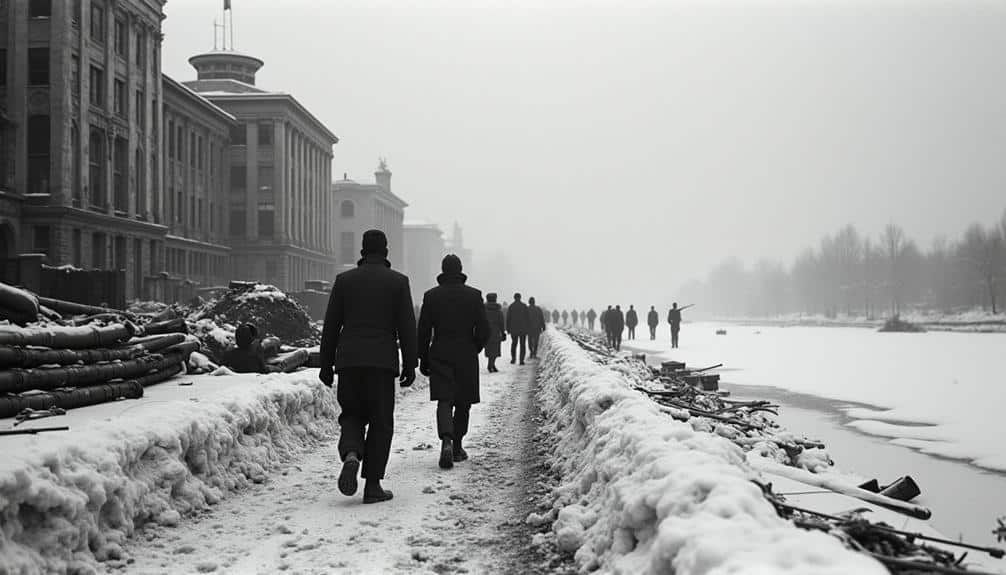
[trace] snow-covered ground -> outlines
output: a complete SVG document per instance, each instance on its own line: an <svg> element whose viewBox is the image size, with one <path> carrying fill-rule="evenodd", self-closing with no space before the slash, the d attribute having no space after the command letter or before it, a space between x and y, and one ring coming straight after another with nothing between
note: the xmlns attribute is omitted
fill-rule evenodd
<svg viewBox="0 0 1006 575"><path fill-rule="evenodd" d="M109 565L124 564L126 540L142 525L177 526L183 518L220 502L234 492L261 481L299 451L332 436L337 409L334 395L319 384L314 372L264 376L184 376L146 389L145 398L73 410L64 416L27 423L23 427L68 425L71 431L0 437L0 573L92 573L100 560Z"/></svg>
<svg viewBox="0 0 1006 575"><path fill-rule="evenodd" d="M884 333L854 328L839 328L745 326L705 323L691 323L683 325L679 350L670 350L666 327L659 332L659 341L639 340L624 343L664 358L684 361L693 368L725 363L722 375L724 383L769 386L865 405L845 408L855 428L931 454L964 460L984 468L1006 472L1006 447L1000 439L1006 435L1006 419L1001 415L1006 401L1006 334L940 333ZM716 329L727 329L727 335L716 335Z"/></svg>
<svg viewBox="0 0 1006 575"><path fill-rule="evenodd" d="M595 363L566 336L550 329L543 341L539 396L547 427L552 436L555 467L564 481L555 491L553 537L561 550L573 553L582 572L709 574L741 573L862 574L888 572L868 557L848 551L836 539L819 532L802 531L780 518L750 479L756 475L745 463L745 454L733 443L712 433L700 432L660 412L656 404L629 388L625 376Z"/></svg>
<svg viewBox="0 0 1006 575"><path fill-rule="evenodd" d="M1006 332L1006 317L1003 313L993 314L988 310L974 309L965 311L947 313L913 310L901 314L901 319L913 323L923 325L929 330L940 331L983 332ZM754 325L801 326L858 327L877 328L884 324L884 319L871 318L860 314L841 314L831 317L820 314L789 314L767 317L717 318L721 322Z"/></svg>

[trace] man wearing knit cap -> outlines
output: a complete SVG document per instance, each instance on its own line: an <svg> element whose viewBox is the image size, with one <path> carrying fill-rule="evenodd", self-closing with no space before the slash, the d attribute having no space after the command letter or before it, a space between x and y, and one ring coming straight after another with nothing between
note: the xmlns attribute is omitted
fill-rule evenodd
<svg viewBox="0 0 1006 575"><path fill-rule="evenodd" d="M336 276L327 309L322 336L320 380L330 388L338 374L337 399L341 408L339 419L341 430L338 448L344 464L337 484L343 495L354 495L357 490L357 474L362 464L362 477L366 480L363 503L374 503L391 500L392 492L381 487L390 452L394 423L395 378L400 375L399 383L404 388L413 384L417 362L416 324L408 277L391 269L388 259L387 238L380 230L368 230L363 237L363 247L357 267ZM399 370L399 348L401 352L401 370Z"/></svg>
<svg viewBox="0 0 1006 575"><path fill-rule="evenodd" d="M442 272L437 279L439 285L424 294L418 327L420 371L430 379L430 399L437 402L436 419L438 434L442 442L439 463L440 468L450 469L454 463L466 460L468 456L462 445L463 436L467 433L471 405L479 402L479 368L478 355L489 339L490 331L481 292L464 284L468 278L462 272L461 260L451 253L442 260Z"/></svg>

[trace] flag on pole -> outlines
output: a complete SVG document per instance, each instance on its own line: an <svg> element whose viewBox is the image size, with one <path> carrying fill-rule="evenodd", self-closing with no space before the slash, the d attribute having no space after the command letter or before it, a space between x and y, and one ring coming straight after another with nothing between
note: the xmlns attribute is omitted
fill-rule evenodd
<svg viewBox="0 0 1006 575"><path fill-rule="evenodd" d="M223 7L224 11L231 10L231 0L223 0Z"/></svg>

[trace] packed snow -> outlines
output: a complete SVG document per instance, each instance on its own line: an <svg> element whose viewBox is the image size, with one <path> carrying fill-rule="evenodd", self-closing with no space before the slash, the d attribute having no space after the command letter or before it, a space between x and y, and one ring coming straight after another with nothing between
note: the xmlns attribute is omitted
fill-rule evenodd
<svg viewBox="0 0 1006 575"><path fill-rule="evenodd" d="M819 532L806 532L779 518L751 479L757 474L747 465L743 451L724 438L696 430L661 413L655 404L629 388L625 376L595 363L566 336L550 328L543 340L539 398L553 442L553 464L565 482L555 490L553 536L560 550L572 553L581 572L706 574L723 573L887 573L883 567L871 559L845 549L836 539Z"/></svg>
<svg viewBox="0 0 1006 575"><path fill-rule="evenodd" d="M909 310L899 315L901 320L920 325L929 330L940 331L983 332L1006 332L1006 317L1002 313L994 314L988 310L976 309L951 312L939 312L928 310ZM828 316L821 314L811 314L794 313L762 318L723 318L719 320L728 323L756 325L797 326L858 327L878 328L884 324L885 318L869 317L862 314L850 314L840 313L834 316Z"/></svg>
<svg viewBox="0 0 1006 575"><path fill-rule="evenodd" d="M315 370L296 374L250 375L224 377L188 376L147 388L144 399L110 403L74 410L57 419L42 419L22 426L69 425L71 431L42 433L36 436L0 436L0 515L3 527L0 537L0 573L92 573L100 560L113 564L123 559L123 544L141 525L176 525L185 517L219 502L235 491L261 481L293 453L333 435L337 408L334 395L317 381Z"/></svg>
<svg viewBox="0 0 1006 575"><path fill-rule="evenodd" d="M723 362L722 383L776 387L820 397L860 404L843 407L854 428L935 455L963 460L987 469L1006 471L1006 447L1000 438L1006 435L1006 418L1001 417L1001 406L1006 405L1006 352L1006 334L933 332L925 333L882 333L857 328L773 327L696 323L683 325L679 350L670 350L666 327L661 330L659 341L639 340L624 343L633 348L700 368ZM727 329L727 335L715 335L718 329Z"/></svg>
<svg viewBox="0 0 1006 575"><path fill-rule="evenodd" d="M244 302L254 300L265 300L269 302L286 300L288 295L274 286L266 284L256 284L253 288L235 297L236 302Z"/></svg>

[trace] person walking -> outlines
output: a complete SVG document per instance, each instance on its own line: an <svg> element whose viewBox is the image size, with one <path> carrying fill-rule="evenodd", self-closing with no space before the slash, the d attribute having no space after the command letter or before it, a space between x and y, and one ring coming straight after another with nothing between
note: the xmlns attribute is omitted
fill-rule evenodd
<svg viewBox="0 0 1006 575"><path fill-rule="evenodd" d="M511 365L517 362L517 351L518 345L520 350L519 360L521 365L525 365L525 360L527 340L527 336L530 326L530 319L527 306L522 302L520 293L515 293L513 303L509 306L506 317L506 328L511 338Z"/></svg>
<svg viewBox="0 0 1006 575"><path fill-rule="evenodd" d="M466 285L467 277L462 271L462 262L458 256L449 253L442 261L442 272L437 278L438 285L425 293L418 325L418 349L420 372L429 377L431 401L437 401L436 422L438 435L442 442L439 464L442 469L451 469L454 463L469 459L461 443L467 432L471 406L480 402L478 354L491 336L481 291Z"/></svg>
<svg viewBox="0 0 1006 575"><path fill-rule="evenodd" d="M600 322L601 328L605 335L607 343L609 347L613 347L611 331L609 325L609 321L613 312L612 306L609 305L607 309L603 310L600 316Z"/></svg>
<svg viewBox="0 0 1006 575"><path fill-rule="evenodd" d="M553 310L551 314L552 319L552 323L557 324L558 324L560 316L558 310Z"/></svg>
<svg viewBox="0 0 1006 575"><path fill-rule="evenodd" d="M630 309L628 311L625 316L625 324L628 329L628 338L631 342L635 337L635 329L638 324L638 317L633 305L630 305Z"/></svg>
<svg viewBox="0 0 1006 575"><path fill-rule="evenodd" d="M659 324L659 315L654 306L651 306L651 309L648 314L647 318L647 322L649 327L650 333L650 337L651 341L656 340L656 330Z"/></svg>
<svg viewBox="0 0 1006 575"><path fill-rule="evenodd" d="M528 338L529 350L531 359L537 359L537 354L539 345L540 335L546 328L544 313L542 309L536 306L535 297L530 297L528 303L529 325Z"/></svg>
<svg viewBox="0 0 1006 575"><path fill-rule="evenodd" d="M596 312L591 307L587 313L587 319L589 326L590 331L594 331L595 321L597 317Z"/></svg>
<svg viewBox="0 0 1006 575"><path fill-rule="evenodd" d="M387 238L380 230L369 230L363 234L361 256L358 266L337 276L332 288L326 312L321 343L319 380L331 388L338 373L337 400L341 409L339 420L341 429L338 450L343 463L338 482L340 492L348 496L354 495L358 487L357 476L362 463L362 476L366 481L363 500L365 504L391 500L394 493L381 487L389 457L394 427L395 378L399 375L399 384L406 388L414 383L418 356L416 334L416 323L408 277L391 269L388 259ZM399 349L401 354L401 370L399 370Z"/></svg>
<svg viewBox="0 0 1006 575"><path fill-rule="evenodd" d="M679 335L681 322L682 321L681 312L676 302L674 302L668 314L667 320L670 325L672 344L672 349L678 348Z"/></svg>
<svg viewBox="0 0 1006 575"><path fill-rule="evenodd" d="M486 297L487 302L485 305L486 314L489 325L489 336L485 348L485 355L488 360L488 372L493 373L499 372L495 364L497 358L501 357L501 342L506 340L505 323L501 305L497 301L497 293L489 293Z"/></svg>
<svg viewBox="0 0 1006 575"><path fill-rule="evenodd" d="M610 327L612 343L612 347L619 352L622 339L622 335L625 325L625 317L619 305L616 305L615 309L610 315L608 322Z"/></svg>
<svg viewBox="0 0 1006 575"><path fill-rule="evenodd" d="M571 311L571 318L572 324L574 327L578 327L579 323L579 315L578 313L575 309Z"/></svg>

